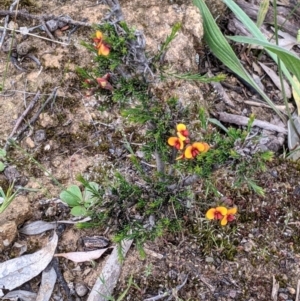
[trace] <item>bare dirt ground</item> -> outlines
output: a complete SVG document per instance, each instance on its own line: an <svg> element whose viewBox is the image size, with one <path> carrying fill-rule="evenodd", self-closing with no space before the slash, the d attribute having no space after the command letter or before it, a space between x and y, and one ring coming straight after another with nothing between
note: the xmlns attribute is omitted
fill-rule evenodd
<svg viewBox="0 0 300 301"><path fill-rule="evenodd" d="M24 236L16 229L25 222L40 220L49 221L65 220L70 218L69 209L56 201L61 190L48 172L65 187L75 183L78 174L95 181L111 181L116 171L133 174L130 157L124 145L124 136L135 145L134 151L138 152L143 144L144 129L130 123L120 115L118 105L107 106L105 97L86 96L75 67L92 68L94 56L81 45L82 41L89 42L93 33L90 27L81 26L72 35L68 36L73 27L64 30L58 29L53 33L57 41L68 44L64 45L33 37L16 34L17 44L21 44L40 60L41 66L21 55L18 65L27 71L17 70L9 60L7 52L0 51L0 79L5 85L0 97L0 147L4 147L18 119L39 90L41 95L32 111L26 118L22 126L32 117L56 88L56 97L49 102L33 125L17 138L20 148L8 148L8 168L0 176L1 186L6 188L13 179L17 185L36 190L20 196L14 201L1 222L6 232L6 237L1 236L1 262L20 256L21 246L26 246L25 254L29 254L44 246L48 235ZM299 188L299 165L277 158L268 167L267 171L257 176L257 183L265 189L265 197L261 197L244 187L232 188L232 176L224 166L215 173L215 184L226 203L238 205L239 211L237 221L225 229L216 225L213 229L204 218L203 204L208 207L216 201L205 194L200 181L191 187L194 197L192 208L186 215L183 229L179 234L168 233L145 245L146 259L142 259L133 244L123 264L122 273L114 294L115 299L124 291L131 275L136 286L132 286L124 300L140 301L163 293L169 291L169 295L161 300L298 300L300 277ZM120 1L127 23L145 32L149 57L165 39L175 22L182 22L184 30L179 36L168 54L167 60L178 72L197 71L196 55L201 53L202 26L192 21L197 17L191 7L180 1L153 1L144 2ZM194 103L195 108L204 107L211 112L226 110L233 113L246 111L269 121L273 118L272 112L266 109L250 107L242 103L243 94L229 91L236 105L234 109L226 107L210 86L173 80L162 84L158 83L155 89L163 101L174 95L180 98L183 106ZM92 0L56 1L22 1L17 8L37 15L42 14L67 15L80 22L87 18L89 24L100 22L107 11L107 7ZM80 298L73 290L73 300L86 300L101 270L105 258L89 262L76 264L63 258L59 260L61 273L71 289L82 283L89 291ZM110 238L114 235L113 229L104 225L89 229L80 229L68 224L59 240L57 252L68 252L82 250L79 239L86 236L104 235ZM40 23L36 20L10 17L9 27L33 27ZM61 283L57 283L51 300L67 300L66 293ZM40 283L40 275L22 287L27 290L36 292ZM47 37L45 32L37 29L36 35ZM229 83L235 86L238 82L233 78L228 78ZM8 9L11 4L7 0L4 8ZM155 166L155 159L149 163Z"/></svg>

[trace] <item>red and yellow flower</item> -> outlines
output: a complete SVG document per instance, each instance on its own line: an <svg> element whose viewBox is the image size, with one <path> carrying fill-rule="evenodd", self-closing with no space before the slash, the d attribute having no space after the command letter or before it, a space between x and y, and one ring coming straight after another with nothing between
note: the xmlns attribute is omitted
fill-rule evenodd
<svg viewBox="0 0 300 301"><path fill-rule="evenodd" d="M110 51L110 46L105 43L103 33L101 31L97 30L93 39L94 43L95 43L95 47L98 51L98 55L102 55L105 56L109 55Z"/></svg>
<svg viewBox="0 0 300 301"><path fill-rule="evenodd" d="M205 142L196 142L191 145L187 146L184 153L185 157L185 158L190 159L195 158L198 154L207 152L210 148L210 146Z"/></svg>
<svg viewBox="0 0 300 301"><path fill-rule="evenodd" d="M222 206L217 206L219 207L209 209L206 213L206 218L210 220L214 219L215 220L219 220L223 219L226 214L227 214L227 208Z"/></svg>
<svg viewBox="0 0 300 301"><path fill-rule="evenodd" d="M182 154L176 158L176 160L185 159L190 159L195 158L198 154L207 152L210 148L210 146L205 142L196 142L191 145L189 145L190 141L189 136L189 132L187 129L186 125L182 123L180 123L176 125L176 129L177 137L170 137L168 140L168 144L174 147L178 150L183 150L184 146L184 144L188 145Z"/></svg>
<svg viewBox="0 0 300 301"><path fill-rule="evenodd" d="M184 141L187 140L187 139L189 135L189 131L187 129L186 125L185 125L181 123L179 124L177 124L176 128L177 132L177 136L182 140Z"/></svg>
<svg viewBox="0 0 300 301"><path fill-rule="evenodd" d="M175 137L170 137L168 140L168 144L171 146L175 147L178 150L182 150L184 146L184 144L183 140L179 139L181 138Z"/></svg>
<svg viewBox="0 0 300 301"><path fill-rule="evenodd" d="M221 220L221 225L223 226L227 225L227 223L232 221L235 220L235 216L234 216L237 212L237 207L229 208L228 208L221 206L217 206L219 207L209 209L206 213L206 218L210 220Z"/></svg>
<svg viewBox="0 0 300 301"><path fill-rule="evenodd" d="M237 207L232 207L234 208L227 209L227 212L224 216L221 221L221 225L223 226L227 225L227 223L232 221L235 220L235 216L234 216L237 212Z"/></svg>

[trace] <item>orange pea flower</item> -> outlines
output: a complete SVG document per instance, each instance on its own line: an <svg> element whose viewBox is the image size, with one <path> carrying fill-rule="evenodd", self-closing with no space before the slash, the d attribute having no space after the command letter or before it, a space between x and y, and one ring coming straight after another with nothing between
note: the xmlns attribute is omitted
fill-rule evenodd
<svg viewBox="0 0 300 301"><path fill-rule="evenodd" d="M223 219L226 215L228 211L226 207L221 206L217 206L219 207L209 209L206 213L206 218L212 220L212 219L219 220L223 220Z"/></svg>
<svg viewBox="0 0 300 301"><path fill-rule="evenodd" d="M183 141L185 141L189 135L189 133L186 127L187 126L181 123L179 124L177 124L176 128L177 132L177 136Z"/></svg>
<svg viewBox="0 0 300 301"><path fill-rule="evenodd" d="M226 214L224 216L221 221L221 225L223 226L227 225L227 223L232 221L235 220L235 216L234 216L237 212L237 207L232 208L228 209Z"/></svg>
<svg viewBox="0 0 300 301"><path fill-rule="evenodd" d="M170 137L168 140L168 144L171 146L175 147L178 150L182 150L184 146L184 144L182 140L180 138L176 137Z"/></svg>
<svg viewBox="0 0 300 301"><path fill-rule="evenodd" d="M94 43L97 44L102 43L103 39L103 33L101 31L97 30L93 39Z"/></svg>
<svg viewBox="0 0 300 301"><path fill-rule="evenodd" d="M94 44L95 42L95 47L98 51L98 55L101 55L106 56L110 53L110 49L108 45L104 42L104 37L102 32L98 30L97 30L94 39L93 37Z"/></svg>
<svg viewBox="0 0 300 301"><path fill-rule="evenodd" d="M196 142L191 145L187 146L184 153L186 158L191 159L191 158L195 158L198 154L205 152L207 152L210 148L210 147L207 143L203 142Z"/></svg>

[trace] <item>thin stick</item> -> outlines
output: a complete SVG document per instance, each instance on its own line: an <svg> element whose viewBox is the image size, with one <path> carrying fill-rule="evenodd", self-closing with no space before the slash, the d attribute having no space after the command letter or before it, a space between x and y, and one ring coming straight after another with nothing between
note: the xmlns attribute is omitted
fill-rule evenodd
<svg viewBox="0 0 300 301"><path fill-rule="evenodd" d="M246 126L249 122L249 118L242 116L233 114L229 114L224 112L220 112L222 113L219 113L219 117L220 121ZM287 134L287 130L283 127L274 125L268 122L260 120L255 119L253 123L253 126L257 126L264 129L281 133Z"/></svg>
<svg viewBox="0 0 300 301"><path fill-rule="evenodd" d="M297 283L297 285L296 296L295 301L299 301L300 286L300 278Z"/></svg>
<svg viewBox="0 0 300 301"><path fill-rule="evenodd" d="M7 141L4 147L5 151L8 148L9 144L9 139L11 139L17 130L23 120L30 111L34 107L35 103L39 100L40 96L40 91L38 91L33 99L26 109L21 115L18 119L11 133L7 139Z"/></svg>
<svg viewBox="0 0 300 301"><path fill-rule="evenodd" d="M48 104L56 95L56 94L58 87L55 87L53 91L46 101L45 101L41 107L34 116L30 119L29 123L24 126L19 132L17 135L16 139L23 133L27 130L26 129L36 121L41 113Z"/></svg>
<svg viewBox="0 0 300 301"><path fill-rule="evenodd" d="M25 34L28 35L39 38L45 40L57 43L63 45L68 46L69 44L62 42L57 41L55 40L51 40L51 39L36 35L37 34L27 33ZM1 28L4 29L11 30L13 29L8 29L10 28L0 26L0 30ZM23 33L22 31L18 30L12 30L16 32Z"/></svg>
<svg viewBox="0 0 300 301"><path fill-rule="evenodd" d="M16 11L4 10L0 10L0 16L11 16L16 15L16 17L21 17L27 19L41 20L42 18L44 21L53 20L58 20L68 24L75 25L83 26L88 27L92 27L92 25L86 22L78 21L76 21L67 17L62 16L58 16L46 14L40 15L33 15L27 12L22 10Z"/></svg>
<svg viewBox="0 0 300 301"><path fill-rule="evenodd" d="M44 29L48 35L51 40L55 41L55 39L51 32L50 31L45 21L43 20L41 20L41 22L43 26Z"/></svg>
<svg viewBox="0 0 300 301"><path fill-rule="evenodd" d="M165 168L164 162L162 160L158 151L159 150L155 150L154 155L156 160L157 172L162 173L160 174L164 174Z"/></svg>
<svg viewBox="0 0 300 301"><path fill-rule="evenodd" d="M160 295L154 296L156 297L152 297L142 300L145 301L156 301L161 299L165 297L170 295L174 289L177 293L186 283L188 278L188 276L186 276L183 282L175 288L171 290L169 290L164 293Z"/></svg>
<svg viewBox="0 0 300 301"><path fill-rule="evenodd" d="M5 18L4 27L4 28L0 42L0 51L4 43L4 41L6 34L6 29L8 25L9 18L9 14L7 14ZM15 6L18 4L19 0L15 0L12 4L9 9L9 12L12 13ZM17 12L16 10L15 13Z"/></svg>

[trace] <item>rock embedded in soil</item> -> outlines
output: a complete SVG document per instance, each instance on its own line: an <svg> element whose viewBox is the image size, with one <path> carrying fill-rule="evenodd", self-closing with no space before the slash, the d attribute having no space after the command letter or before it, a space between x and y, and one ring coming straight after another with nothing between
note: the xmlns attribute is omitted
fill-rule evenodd
<svg viewBox="0 0 300 301"><path fill-rule="evenodd" d="M177 23L183 24L176 36L169 46L168 50L162 58L165 67L169 69L168 73L182 74L185 73L198 73L198 66L196 61L197 55L197 48L202 42L203 30L202 19L198 8L192 4L176 3L171 4L166 1L154 0L143 2L136 0L131 1L120 1L121 6L126 22L144 33L146 40L146 52L149 53L148 57L157 55L161 46L172 32L172 27ZM177 97L181 104L187 105L191 103L200 103L205 106L201 91L197 82L179 80L172 77L152 85L152 92L159 99L166 100L172 97ZM133 10L136 13L132 14Z"/></svg>
<svg viewBox="0 0 300 301"><path fill-rule="evenodd" d="M29 200L24 196L17 196L2 214L0 214L0 252L1 252L12 243L15 239L18 233L17 229L19 225L23 224L27 220L29 220L32 216Z"/></svg>
<svg viewBox="0 0 300 301"><path fill-rule="evenodd" d="M196 51L194 46L201 43L203 32L202 20L198 8L192 5L179 5L175 4L171 5L170 3L157 0L153 0L142 3L137 0L121 2L121 5L126 21L129 25L137 28L138 30L142 30L146 38L146 50L149 51L153 54L157 54L160 46L166 41L167 37L171 34L172 28L176 23L181 23L182 27L179 31L177 36L171 43L165 59L168 64L172 64L173 70L185 71L189 71L196 68L195 63ZM135 14L131 13L135 10ZM175 47L176 51L172 51Z"/></svg>
<svg viewBox="0 0 300 301"><path fill-rule="evenodd" d="M82 243L85 251L86 250L95 250L101 248L106 248L109 244L110 243L108 239L106 237L100 236L95 236L89 237L87 236L82 238Z"/></svg>
<svg viewBox="0 0 300 301"><path fill-rule="evenodd" d="M76 283L75 286L75 290L78 296L81 297L85 296L88 292L88 288L86 287L87 286L81 283Z"/></svg>

